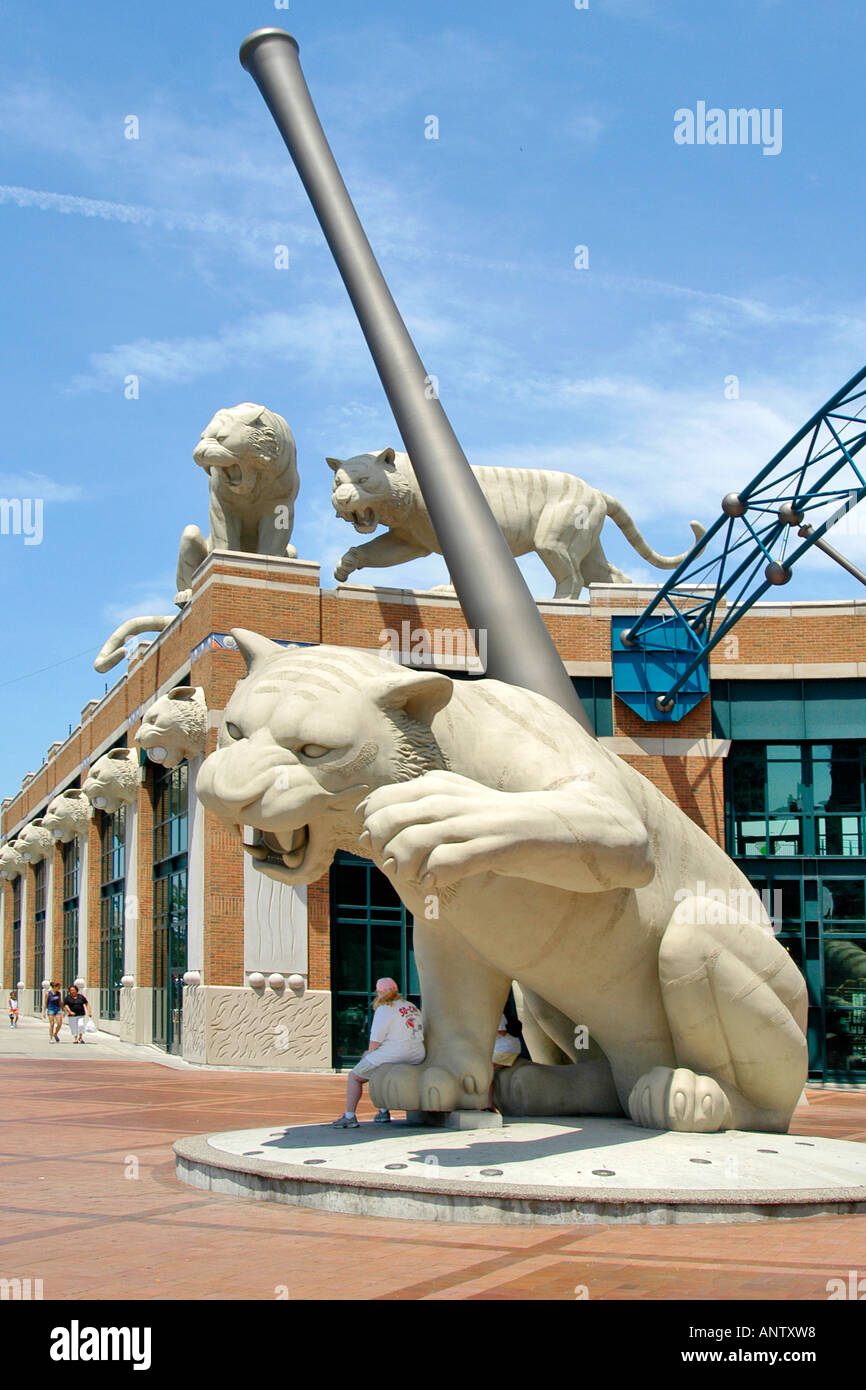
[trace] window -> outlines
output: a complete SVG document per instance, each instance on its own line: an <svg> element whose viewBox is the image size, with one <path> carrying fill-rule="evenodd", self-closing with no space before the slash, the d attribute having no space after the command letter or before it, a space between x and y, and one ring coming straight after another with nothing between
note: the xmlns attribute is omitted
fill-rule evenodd
<svg viewBox="0 0 866 1390"><path fill-rule="evenodd" d="M46 906L48 873L46 860L42 859L34 865L34 937L32 957L32 972L33 1004L36 1011L41 1013L42 1003L42 981L44 977L45 961Z"/></svg>
<svg viewBox="0 0 866 1390"><path fill-rule="evenodd" d="M112 814L101 814L100 871L100 961L99 970L100 1014L107 1019L119 1019L121 979L123 972L124 943L126 838L126 809L122 807Z"/></svg>
<svg viewBox="0 0 866 1390"><path fill-rule="evenodd" d="M386 877L372 864L340 850L334 861L331 873L332 983L334 994L334 1059L336 1067L355 1061L368 1048L372 998L376 980L384 975L395 979L406 997L418 1005L421 1001L413 948L413 920Z"/></svg>
<svg viewBox="0 0 866 1390"><path fill-rule="evenodd" d="M21 919L22 897L22 880L20 874L13 879L12 897L13 901L12 912L12 973L11 988L17 992L21 969Z"/></svg>
<svg viewBox="0 0 866 1390"><path fill-rule="evenodd" d="M79 884L80 864L78 839L62 844L62 948L61 985L66 990L73 983L78 973L79 935Z"/></svg>
<svg viewBox="0 0 866 1390"><path fill-rule="evenodd" d="M863 747L851 739L831 743L763 743L748 741L733 742L727 765L729 850L735 857L803 857L863 857L866 840L866 772Z"/></svg>
<svg viewBox="0 0 866 1390"><path fill-rule="evenodd" d="M187 967L187 895L188 765L184 763L173 769L158 769L154 773L153 1039L156 1044L171 1052L180 1052L182 1043L182 977Z"/></svg>

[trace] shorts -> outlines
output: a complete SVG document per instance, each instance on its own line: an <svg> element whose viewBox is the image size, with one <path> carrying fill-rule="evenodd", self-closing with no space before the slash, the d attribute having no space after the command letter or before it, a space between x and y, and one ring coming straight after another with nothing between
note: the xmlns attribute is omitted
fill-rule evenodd
<svg viewBox="0 0 866 1390"><path fill-rule="evenodd" d="M59 1015L61 1011L58 1007L54 1007L48 1006L46 1010L48 1017L54 1017Z"/></svg>
<svg viewBox="0 0 866 1390"><path fill-rule="evenodd" d="M406 1064L417 1065L425 1060L425 1050L422 1046L409 1049L401 1048L390 1048L386 1045L359 1060L352 1069L351 1074L360 1079L366 1079L378 1067L387 1063L401 1062Z"/></svg>
<svg viewBox="0 0 866 1390"><path fill-rule="evenodd" d="M67 1019L68 1024L73 1036L80 1035L84 1033L87 1020L87 1015L70 1015Z"/></svg>

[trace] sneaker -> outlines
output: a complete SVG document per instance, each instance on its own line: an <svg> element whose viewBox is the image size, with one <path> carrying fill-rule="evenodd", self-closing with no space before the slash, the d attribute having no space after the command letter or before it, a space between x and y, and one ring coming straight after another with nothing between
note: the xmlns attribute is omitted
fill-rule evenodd
<svg viewBox="0 0 866 1390"><path fill-rule="evenodd" d="M389 1109L380 1109L374 1118L373 1122L375 1123L382 1124L391 1122L391 1115Z"/></svg>
<svg viewBox="0 0 866 1390"><path fill-rule="evenodd" d="M355 1117L347 1118L345 1114L332 1123L332 1127L336 1129L348 1129L360 1127L359 1123Z"/></svg>

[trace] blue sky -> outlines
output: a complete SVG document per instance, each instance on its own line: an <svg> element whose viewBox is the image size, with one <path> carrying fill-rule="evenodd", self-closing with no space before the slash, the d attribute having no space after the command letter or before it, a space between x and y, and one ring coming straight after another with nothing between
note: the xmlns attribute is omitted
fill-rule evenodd
<svg viewBox="0 0 866 1390"><path fill-rule="evenodd" d="M745 481L866 358L861 62L865 26L862 7L847 0L736 0L708 8L687 0L593 0L581 11L570 1L405 3L290 0L290 9L238 0L125 5L0 3L0 224L4 257L1 496L44 498L44 539L37 547L0 535L4 641L0 791L9 795L104 685L91 660L113 626L131 614L173 612L175 553L184 524L207 525L207 485L190 451L216 408L252 399L285 414L297 438L301 484L294 537L301 558L321 560L326 578L355 533L333 517L326 457L401 444L351 309L294 170L236 49L251 28L277 23L297 35L307 81L367 232L470 461L565 468L618 495L659 550L684 549L689 517L711 522L721 493ZM782 152L766 157L759 146L677 146L673 113L698 103L783 110ZM805 566L783 597L848 596L858 587L823 559ZM444 580L442 562L432 558L377 577L424 587ZM607 553L637 579L650 573L609 525ZM550 595L550 578L534 559L523 566L536 594ZM866 539L853 535L839 545L866 560ZM289 246L289 270L274 268L274 245ZM589 270L574 269L577 244L589 247ZM140 376L139 399L124 398L127 375ZM139 140L124 138L126 116L139 118ZM739 400L725 399L727 376L739 377ZM427 116L438 116L439 139L424 139Z"/></svg>

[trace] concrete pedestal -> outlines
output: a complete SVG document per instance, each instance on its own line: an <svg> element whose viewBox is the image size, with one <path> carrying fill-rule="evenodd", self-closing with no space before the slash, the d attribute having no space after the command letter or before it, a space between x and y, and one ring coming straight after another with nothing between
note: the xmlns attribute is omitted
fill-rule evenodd
<svg viewBox="0 0 866 1390"><path fill-rule="evenodd" d="M507 1119L499 1130L432 1128L395 1121L388 1127L368 1123L355 1130L335 1130L324 1124L207 1135L179 1140L175 1145L177 1175L185 1183L217 1192L349 1213L443 1221L566 1225L588 1223L659 1224L748 1221L866 1211L866 1144L822 1138L730 1132L709 1136L643 1130L623 1119L591 1118L581 1122L553 1119Z"/></svg>

